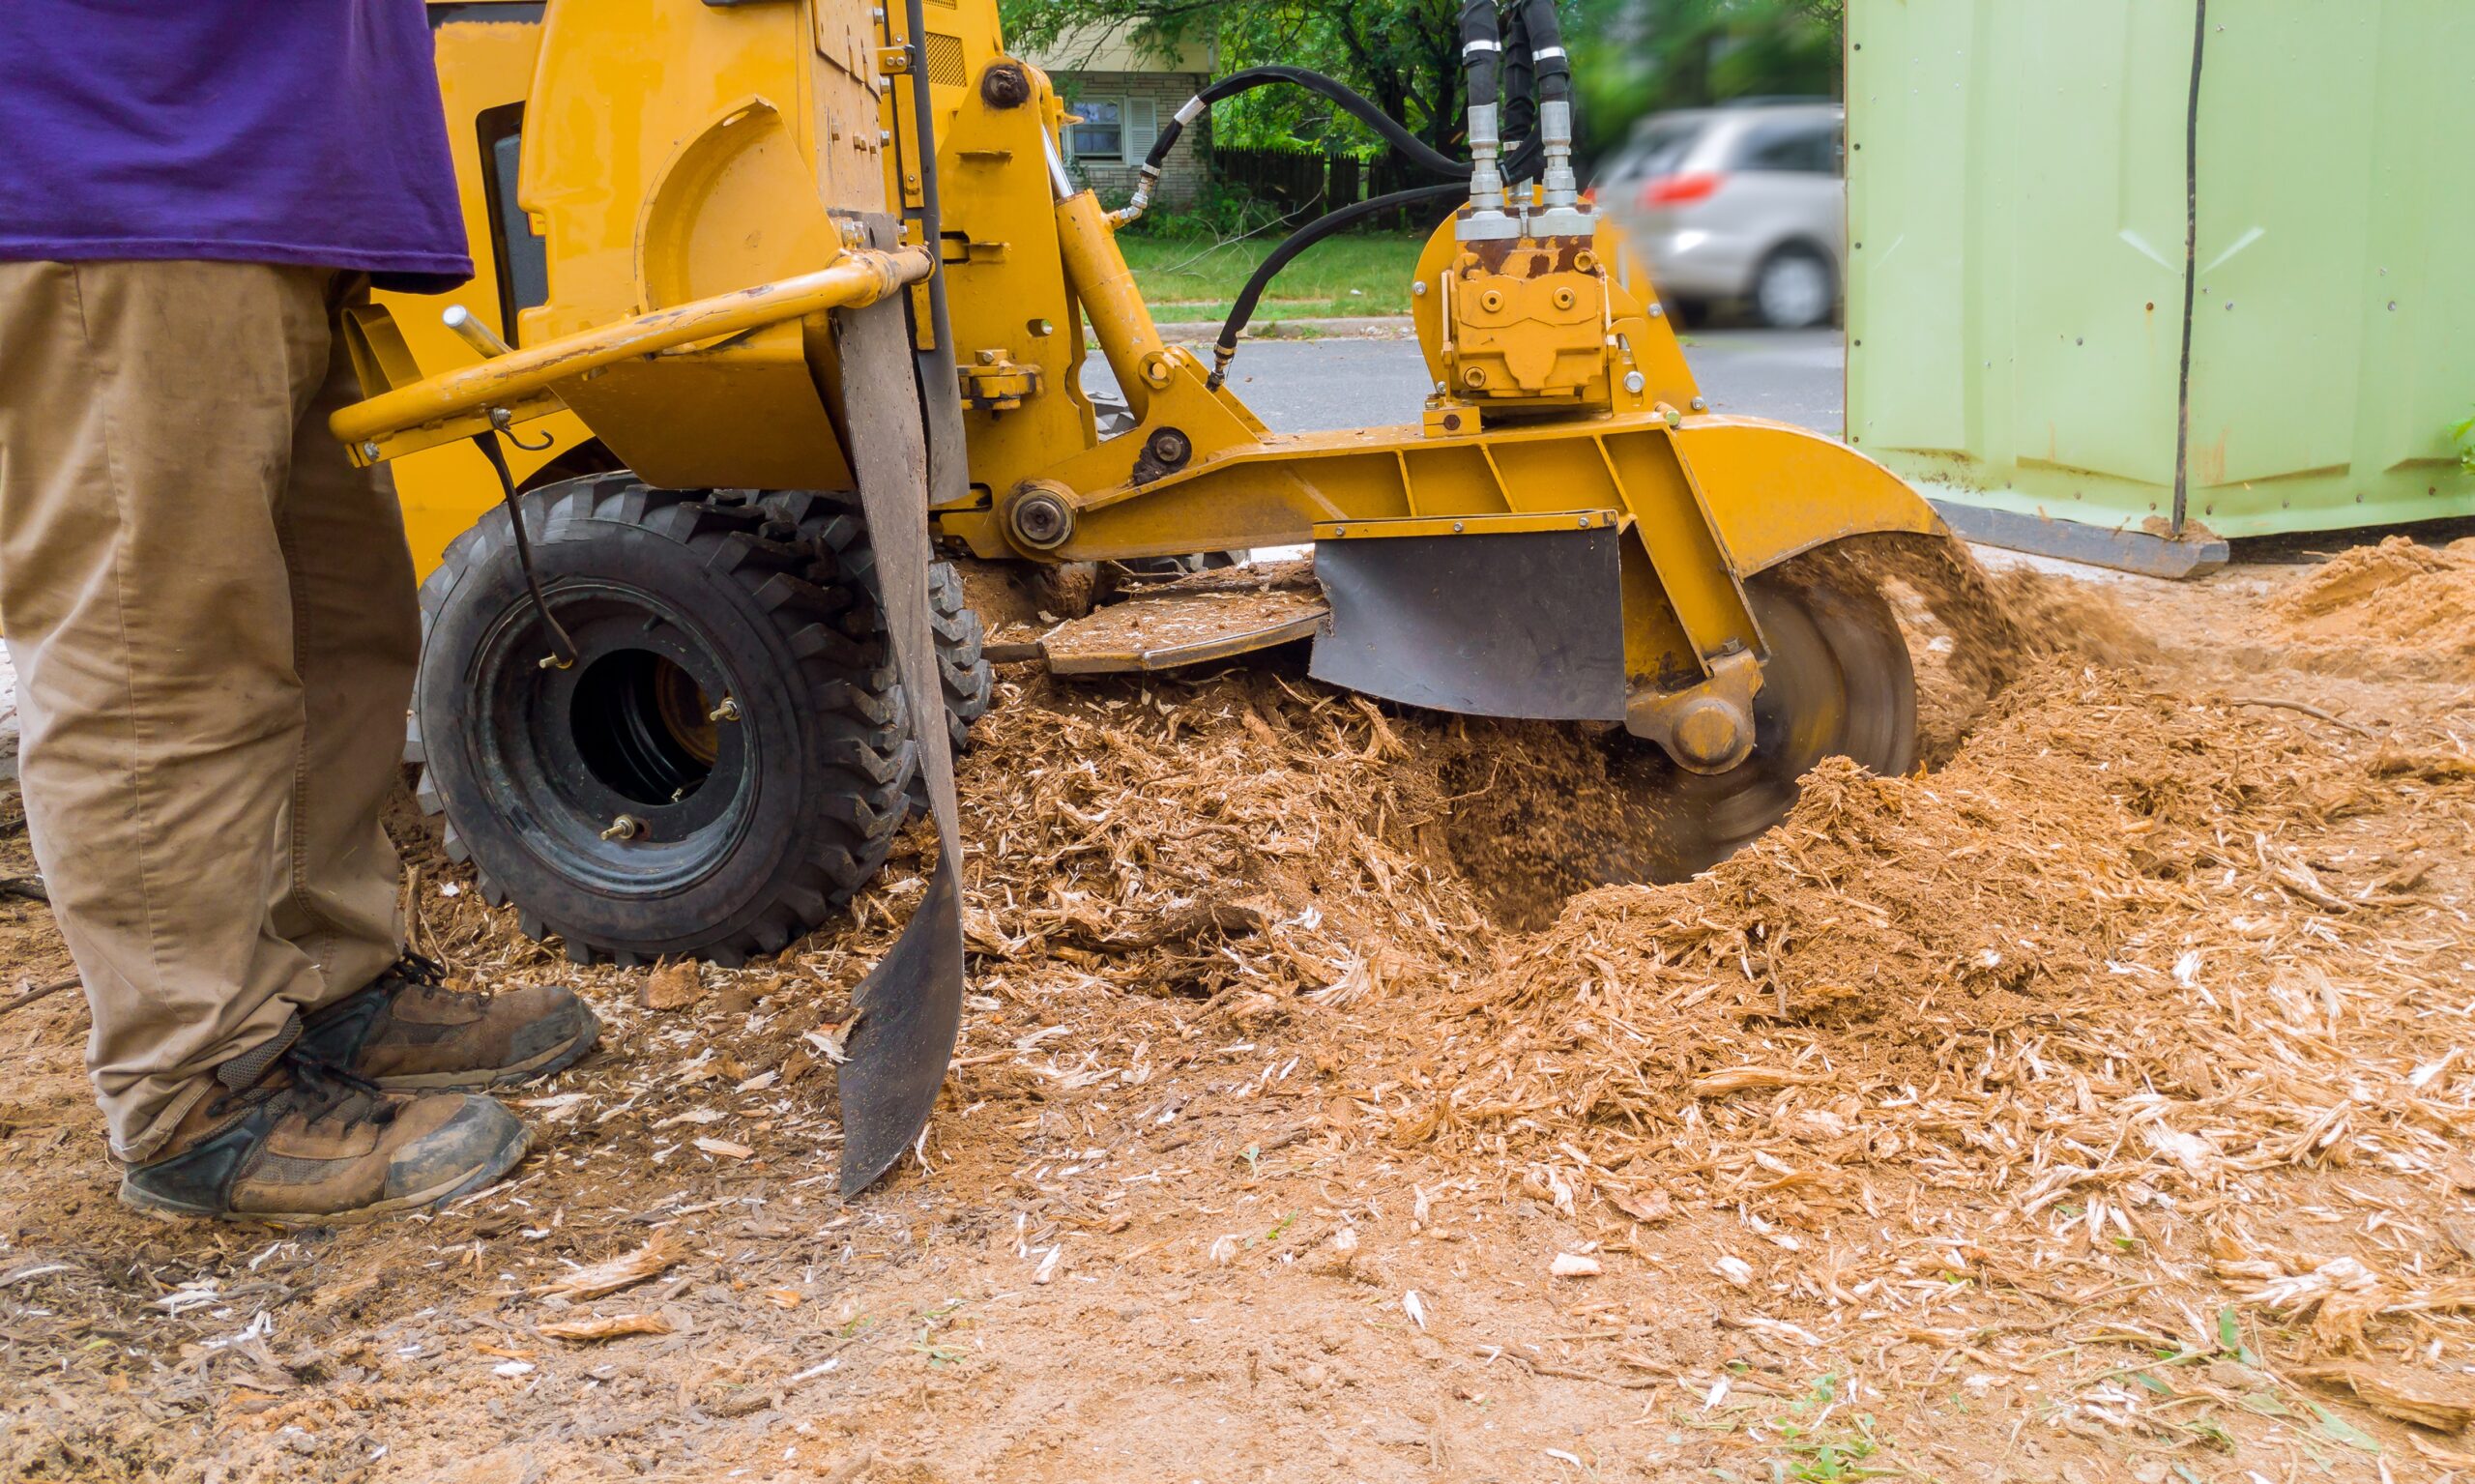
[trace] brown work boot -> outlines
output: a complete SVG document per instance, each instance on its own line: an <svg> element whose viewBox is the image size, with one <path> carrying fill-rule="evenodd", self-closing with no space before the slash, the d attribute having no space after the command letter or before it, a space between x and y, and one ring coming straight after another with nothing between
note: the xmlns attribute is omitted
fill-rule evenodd
<svg viewBox="0 0 2475 1484"><path fill-rule="evenodd" d="M138 1209L161 1214L258 1221L284 1226L347 1225L413 1211L494 1183L522 1158L530 1138L514 1115L487 1096L450 1092L393 1094L303 1054L296 1045L251 1088L236 1091L220 1088L191 1110L162 1152L125 1171L120 1199Z"/></svg>
<svg viewBox="0 0 2475 1484"><path fill-rule="evenodd" d="M367 988L306 1016L300 1045L323 1062L343 1067L388 1090L483 1090L550 1075L582 1059L597 1041L600 1024L571 988L541 985L488 994L450 989L442 965L409 952Z"/></svg>

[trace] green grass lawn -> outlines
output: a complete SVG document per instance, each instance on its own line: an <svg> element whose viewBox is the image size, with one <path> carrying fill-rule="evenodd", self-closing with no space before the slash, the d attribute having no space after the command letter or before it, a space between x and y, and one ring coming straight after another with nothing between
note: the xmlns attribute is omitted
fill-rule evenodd
<svg viewBox="0 0 2475 1484"><path fill-rule="evenodd" d="M1423 236L1347 233L1318 244L1288 265L1270 283L1253 317L1255 322L1306 317L1407 314L1410 309L1410 286ZM1278 244L1270 233L1224 245L1206 238L1121 236L1119 243L1155 317L1163 321L1223 320L1249 276Z"/></svg>

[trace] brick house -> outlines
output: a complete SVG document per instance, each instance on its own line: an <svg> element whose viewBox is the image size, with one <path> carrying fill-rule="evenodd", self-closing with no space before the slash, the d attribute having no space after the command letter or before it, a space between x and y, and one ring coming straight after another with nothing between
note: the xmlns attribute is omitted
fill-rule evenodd
<svg viewBox="0 0 2475 1484"><path fill-rule="evenodd" d="M1065 141L1070 167L1105 198L1121 199L1132 191L1139 167L1166 122L1208 82L1216 62L1216 46L1207 40L1185 42L1167 48L1145 46L1125 34L1130 28L1106 25L1079 28L1025 57L1047 73L1079 123L1068 125ZM1206 179L1208 151L1208 115L1186 127L1166 161L1153 204L1172 210L1192 203Z"/></svg>

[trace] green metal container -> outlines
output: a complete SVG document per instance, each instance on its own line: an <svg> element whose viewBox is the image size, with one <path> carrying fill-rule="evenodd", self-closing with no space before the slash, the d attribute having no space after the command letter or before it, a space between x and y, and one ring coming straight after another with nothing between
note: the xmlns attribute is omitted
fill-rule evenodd
<svg viewBox="0 0 2475 1484"><path fill-rule="evenodd" d="M2184 571L2225 560L2225 538L2475 514L2475 479L2461 469L2448 431L2475 403L2475 0L1862 0L1849 7L1849 439L1920 486L1966 535L2003 544L2152 570Z"/></svg>

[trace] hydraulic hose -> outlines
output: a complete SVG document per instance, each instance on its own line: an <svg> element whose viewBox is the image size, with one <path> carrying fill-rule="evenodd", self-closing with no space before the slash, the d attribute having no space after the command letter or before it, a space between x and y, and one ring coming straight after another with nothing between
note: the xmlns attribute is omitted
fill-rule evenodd
<svg viewBox="0 0 2475 1484"><path fill-rule="evenodd" d="M1497 0L1465 0L1458 17L1468 102L1468 137L1470 155L1470 200L1473 212L1500 218L1504 206L1504 179L1499 167L1500 137L1498 125L1501 46L1498 23Z"/></svg>
<svg viewBox="0 0 2475 1484"><path fill-rule="evenodd" d="M1225 379L1226 368L1236 353L1238 336L1249 320L1263 293L1277 273L1305 249L1355 221L1386 211L1463 194L1467 188L1462 182L1453 181L1384 194L1336 209L1298 229L1284 241L1264 261L1239 292L1214 347L1215 366L1208 383L1215 388Z"/></svg>
<svg viewBox="0 0 2475 1484"><path fill-rule="evenodd" d="M1473 211L1501 213L1505 204L1504 181L1525 179L1546 162L1551 199L1559 176L1571 200L1569 71L1552 0L1516 0L1510 12L1512 45L1507 48L1496 0L1464 0L1457 19L1467 82L1472 164L1464 166L1437 155L1347 86L1303 69L1277 67L1248 69L1208 88L1185 106L1156 139L1127 215L1138 215L1180 127L1220 98L1275 80L1298 82L1341 102L1415 160L1440 173L1468 178L1382 195L1336 209L1293 232L1259 265L1239 293L1215 343L1211 387L1222 385L1241 334L1273 277L1306 249L1360 219L1466 191ZM1511 159L1499 165L1500 117L1517 120L1526 131L1537 125Z"/></svg>
<svg viewBox="0 0 2475 1484"><path fill-rule="evenodd" d="M1499 31L1496 0L1465 0L1458 19L1469 104L1472 107L1495 105L1499 101L1502 45Z"/></svg>
<svg viewBox="0 0 2475 1484"><path fill-rule="evenodd" d="M1244 69L1211 84L1182 105L1158 134L1144 162L1147 169L1162 165L1185 124L1216 102L1245 91L1280 81L1302 86L1332 101L1366 125L1413 162L1438 174L1466 177L1470 167L1433 149L1372 102L1337 79L1308 69L1278 65Z"/></svg>
<svg viewBox="0 0 2475 1484"><path fill-rule="evenodd" d="M1244 69L1211 84L1185 102L1158 132L1139 171L1135 190L1126 207L1111 215L1111 220L1120 225L1139 218L1149 204L1150 192L1184 127L1218 102L1246 91L1279 82L1308 88L1331 101L1371 129L1414 164L1441 175L1467 179L1471 167L1435 150L1387 114L1380 106L1338 80L1310 69L1274 65Z"/></svg>
<svg viewBox="0 0 2475 1484"><path fill-rule="evenodd" d="M1554 0L1526 0L1521 18L1528 45L1525 49L1535 71L1537 102L1543 108L1547 103L1571 100L1569 59L1560 38L1560 27Z"/></svg>
<svg viewBox="0 0 2475 1484"><path fill-rule="evenodd" d="M1457 194L1467 189L1463 182L1453 181L1398 191L1345 206L1304 224L1283 241L1253 273L1233 305L1214 348L1215 367L1209 382L1216 387L1225 377L1226 368L1236 353L1237 342L1271 279L1302 251L1353 223L1387 210L1403 208ZM1531 140L1504 165L1507 176L1518 180L1536 168L1540 154L1539 141Z"/></svg>
<svg viewBox="0 0 2475 1484"><path fill-rule="evenodd" d="M1504 13L1501 37L1502 50L1500 138L1508 145L1526 144L1535 132L1537 110L1535 65L1531 57L1525 7L1517 4Z"/></svg>
<svg viewBox="0 0 2475 1484"><path fill-rule="evenodd" d="M1543 148L1542 203L1551 213L1575 206L1580 189L1570 160L1574 134L1569 61L1561 40L1555 0L1524 0L1524 20L1530 58L1536 67L1537 136Z"/></svg>

